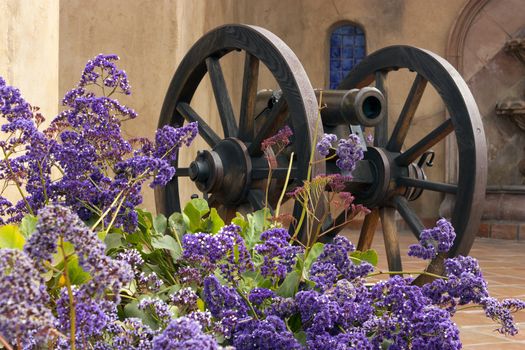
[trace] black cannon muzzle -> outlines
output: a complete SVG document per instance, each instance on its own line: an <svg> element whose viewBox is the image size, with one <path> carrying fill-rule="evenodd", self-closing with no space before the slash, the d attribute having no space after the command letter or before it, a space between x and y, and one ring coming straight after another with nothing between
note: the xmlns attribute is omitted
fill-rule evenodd
<svg viewBox="0 0 525 350"><path fill-rule="evenodd" d="M373 87L365 87L360 89L342 90L315 90L317 100L321 99L321 114L323 125L331 127L343 124L350 125L361 125L367 127L372 127L378 125L385 116L386 112L386 102L382 93L377 89ZM257 109L271 108L281 97L281 90L263 90L258 93L257 98Z"/></svg>

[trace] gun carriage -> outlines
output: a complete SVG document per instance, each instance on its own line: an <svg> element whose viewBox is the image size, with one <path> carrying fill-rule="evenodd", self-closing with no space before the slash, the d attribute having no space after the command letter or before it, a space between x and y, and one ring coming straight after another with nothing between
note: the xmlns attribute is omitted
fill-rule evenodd
<svg viewBox="0 0 525 350"><path fill-rule="evenodd" d="M292 144L277 158L277 166L273 171L270 193L280 193L283 188L297 186L307 177L312 146L326 131L344 137L365 127L374 127L374 145L367 147L364 159L358 163L351 180L346 182L346 189L354 194L357 202L366 205L372 212L365 217L359 236L358 249L363 250L370 247L376 228L381 221L390 271L402 270L399 242L396 230L396 211L416 237L425 227L411 205L425 190L454 195L454 203L449 214L457 235L449 256L466 255L474 242L481 215L480 203L484 198L487 166L485 137L479 112L473 97L462 77L446 60L427 50L408 46L390 46L372 53L355 66L336 89L322 91L321 124L315 126L319 116L318 99L320 91L313 88L303 67L294 53L281 39L263 28L246 25L226 25L210 31L194 44L177 68L166 95L158 125L181 125L185 122L199 121L199 133L209 147L199 151L190 166L178 168L175 178L163 189L156 192L157 209L166 214L181 210L179 179L188 177L220 213L229 218L240 208L248 206L254 210L264 207L265 198L263 185L268 173L268 164L261 150L261 142L288 124L293 131ZM429 87L439 95L447 111L447 118L413 145L404 145L422 95ZM431 166L434 155L430 149L449 135L457 142L457 179L453 184L427 180L424 167ZM190 104L205 75L209 75L222 127L222 133L214 131ZM244 53L244 65L239 72L243 77L239 113L234 111L221 66L221 59L233 51ZM390 115L386 88L390 72L409 69L415 77L399 115ZM339 173L334 160L322 161L316 153L310 176ZM280 88L272 90L262 90L258 83L260 68L264 65ZM439 274L443 257L437 257L429 269ZM327 220L326 226L345 221L342 215ZM287 184L285 179L292 152L293 156L291 177ZM278 196L269 196L269 206L275 206ZM296 217L301 210L296 204L293 212ZM389 119L394 128L388 131Z"/></svg>

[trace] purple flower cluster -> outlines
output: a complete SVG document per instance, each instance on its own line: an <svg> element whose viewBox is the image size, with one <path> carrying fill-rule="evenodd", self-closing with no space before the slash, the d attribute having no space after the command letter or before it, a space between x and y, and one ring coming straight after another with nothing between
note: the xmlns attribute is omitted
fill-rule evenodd
<svg viewBox="0 0 525 350"><path fill-rule="evenodd" d="M148 326L142 323L141 319L133 318L127 318L122 321L116 321L107 326L107 331L111 336L108 341L99 341L94 345L95 350L153 350L153 340L157 333Z"/></svg>
<svg viewBox="0 0 525 350"><path fill-rule="evenodd" d="M459 331L456 326L451 320L448 312L431 304L430 300L424 295L419 287L411 285L410 281L399 276L395 276L388 281L380 282L372 287L370 298L374 301L373 307L380 312L366 321L363 325L368 332L375 332L372 342L376 347L385 341L392 341L399 349L408 348L410 344L418 344L417 348L426 344L431 344L433 348L460 349L461 345L459 338Z"/></svg>
<svg viewBox="0 0 525 350"><path fill-rule="evenodd" d="M53 315L46 305L49 299L45 283L31 261L27 254L19 250L5 249L0 249L0 335L12 343L16 343L17 338L25 340L32 339L35 344L44 341L49 331L54 328L54 319Z"/></svg>
<svg viewBox="0 0 525 350"><path fill-rule="evenodd" d="M312 265L310 272L310 279L316 283L316 287L321 290L325 290L331 288L340 276L350 281L355 279L364 277L373 271L373 266L367 262L354 263L348 255L356 249L344 236L337 236L333 242L325 245L323 251Z"/></svg>
<svg viewBox="0 0 525 350"><path fill-rule="evenodd" d="M158 277L158 275L154 272L149 273L147 274L144 272L140 272L137 276L136 274L136 279L137 283L147 291L158 292L164 283L164 281Z"/></svg>
<svg viewBox="0 0 525 350"><path fill-rule="evenodd" d="M216 341L212 336L204 334L201 326L198 322L186 317L181 317L171 321L169 325L164 329L162 333L156 336L153 340L153 350L214 350L219 348Z"/></svg>
<svg viewBox="0 0 525 350"><path fill-rule="evenodd" d="M487 316L500 324L500 328L496 330L502 334L515 335L519 332L512 316L512 313L520 310L525 309L525 302L518 299L506 299L501 302L491 297L485 297L480 302Z"/></svg>
<svg viewBox="0 0 525 350"><path fill-rule="evenodd" d="M251 290L248 298L250 302L250 303L258 305L262 304L265 300L270 299L276 296L275 294L276 293L271 290L264 288L258 288L258 287Z"/></svg>
<svg viewBox="0 0 525 350"><path fill-rule="evenodd" d="M340 139L337 146L336 154L338 158L336 164L342 171L347 172L352 172L355 168L359 160L363 159L364 154L362 149L360 145L360 140L358 136L354 134L350 134L348 139Z"/></svg>
<svg viewBox="0 0 525 350"><path fill-rule="evenodd" d="M110 96L114 93L131 94L130 86L125 72L116 67L118 56L100 54L87 63L77 87L67 93L61 103L68 108L54 118L48 128L42 132L37 129L44 118L22 98L18 90L6 85L4 80L0 78L0 115L8 120L1 128L7 136L8 140L0 142L0 147L9 158L0 161L0 180L6 180L16 184L24 198L13 204L0 196L0 215L8 217L10 221L18 222L26 213L35 213L49 202L70 206L84 221L105 214L105 224L112 223L131 232L137 227L137 215L134 209L142 202L141 187L148 178L152 178L151 186L163 186L173 177L175 170L172 164L181 146L190 144L197 134L197 123L192 123L177 129L168 125L157 131L155 144L144 141L139 149L133 149L133 144L122 136L121 127L123 122L137 117L137 113ZM60 169L61 177L52 181L51 170L55 167ZM98 96L90 90L96 87L101 88L103 96Z"/></svg>
<svg viewBox="0 0 525 350"><path fill-rule="evenodd" d="M35 261L39 271L46 271L45 262L51 260L52 254L57 252L57 244L58 240L72 243L79 258L79 264L85 271L89 272L92 278L84 286L90 295L103 295L105 291L109 289L118 297L121 288L132 280L133 274L131 267L123 261L114 260L105 255L105 246L95 233L85 226L78 216L65 207L61 206L49 206L39 211L39 219L35 231L24 246L25 252Z"/></svg>
<svg viewBox="0 0 525 350"><path fill-rule="evenodd" d="M241 322L237 325L233 338L233 345L237 350L260 349L301 349L300 345L294 337L292 333L287 329L285 323L279 318L275 316L269 316L264 320L257 320L251 319L247 321Z"/></svg>
<svg viewBox="0 0 525 350"><path fill-rule="evenodd" d="M232 315L238 318L246 317L248 309L244 301L234 288L223 286L215 276L209 276L204 279L203 297L209 310L216 319L220 319Z"/></svg>
<svg viewBox="0 0 525 350"><path fill-rule="evenodd" d="M174 305L182 309L187 310L193 310L197 309L197 304L198 296L191 287L185 287L170 296L170 302Z"/></svg>
<svg viewBox="0 0 525 350"><path fill-rule="evenodd" d="M80 79L79 87L85 87L92 84L96 84L100 79L104 86L109 88L113 88L113 92L118 88L120 92L127 95L131 94L130 86L128 82L127 75L124 70L119 70L114 62L120 59L118 56L113 54L106 55L100 54L88 61Z"/></svg>
<svg viewBox="0 0 525 350"><path fill-rule="evenodd" d="M255 245L255 251L264 257L264 260L260 268L262 275L276 280L280 280L286 277L287 273L291 271L296 262L297 254L303 250L299 247L290 245L289 241L290 236L287 230L282 228L273 228L262 233L260 238L263 243Z"/></svg>
<svg viewBox="0 0 525 350"><path fill-rule="evenodd" d="M293 132L287 124L274 135L264 140L261 144L261 149L264 151L271 147L276 146L279 148L276 153L277 153L289 144L291 143L290 138L293 134Z"/></svg>
<svg viewBox="0 0 525 350"><path fill-rule="evenodd" d="M191 234L187 234L183 237L182 244L184 250L183 254L183 258L190 262L195 262L207 273L212 272L217 265L219 267L224 277L231 282L239 278L242 273L253 268L251 257L240 234L240 227L236 225L232 224L223 227L217 234L213 235L203 233Z"/></svg>
<svg viewBox="0 0 525 350"><path fill-rule="evenodd" d="M317 143L316 148L317 152L322 156L326 157L329 153L332 146L337 140L337 136L333 134L324 134L320 141Z"/></svg>
<svg viewBox="0 0 525 350"><path fill-rule="evenodd" d="M160 299L156 298L146 297L141 299L137 306L141 310L146 311L154 317L159 323L164 324L168 324L171 320L173 316L168 304Z"/></svg>
<svg viewBox="0 0 525 350"><path fill-rule="evenodd" d="M442 218L436 223L436 227L422 231L419 239L419 243L409 247L408 255L425 259L432 259L440 253L444 253L449 251L453 244L456 236L454 229L449 221L443 218Z"/></svg>
<svg viewBox="0 0 525 350"><path fill-rule="evenodd" d="M94 299L87 295L84 290L76 288L73 290L76 320L76 328L77 332L76 337L77 346L81 348L83 344L87 344L93 338L101 337L104 331L111 323L116 321L116 304L109 301ZM58 330L67 335L70 329L70 311L69 296L66 288L63 288L56 303L57 318L56 323Z"/></svg>

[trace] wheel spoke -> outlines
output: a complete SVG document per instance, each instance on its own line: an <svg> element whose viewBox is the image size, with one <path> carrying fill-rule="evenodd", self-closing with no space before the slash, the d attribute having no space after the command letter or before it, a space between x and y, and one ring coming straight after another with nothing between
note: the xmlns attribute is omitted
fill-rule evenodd
<svg viewBox="0 0 525 350"><path fill-rule="evenodd" d="M362 251L366 251L371 247L376 229L379 221L379 208L373 208L370 213L366 215L361 230L357 247L357 250Z"/></svg>
<svg viewBox="0 0 525 350"><path fill-rule="evenodd" d="M384 147L387 143L388 139L388 118L384 117L380 124L375 127L374 138L374 146ZM383 93L385 101L385 109L389 108L388 107L387 98L387 92L385 87L385 83L387 72L381 71L375 71L375 87ZM387 109L385 112L388 117L388 114Z"/></svg>
<svg viewBox="0 0 525 350"><path fill-rule="evenodd" d="M248 200L252 206L254 211L257 210L264 208L265 204L264 196L264 192L260 189L252 189L248 192L247 196Z"/></svg>
<svg viewBox="0 0 525 350"><path fill-rule="evenodd" d="M256 180L267 179L269 174L269 169L267 168L254 168L256 169L252 169L251 176L252 180ZM272 179L285 179L287 175L288 169L289 168L280 167L272 169ZM297 173L297 169L296 167L292 167L290 173L290 179L296 178L295 177Z"/></svg>
<svg viewBox="0 0 525 350"><path fill-rule="evenodd" d="M259 68L259 60L254 56L247 52L245 59L243 84L239 120L239 138L244 141L248 141L252 140L254 135L255 105L257 93L257 88Z"/></svg>
<svg viewBox="0 0 525 350"><path fill-rule="evenodd" d="M212 57L208 57L206 60L206 64L210 78L213 90L225 137L233 137L237 136L237 127L230 98L228 92L220 63L218 58Z"/></svg>
<svg viewBox="0 0 525 350"><path fill-rule="evenodd" d="M393 201L397 210L405 221L411 230L415 237L419 239L421 231L423 231L425 228L423 224L419 218L415 213L409 206L406 198L401 196L394 196Z"/></svg>
<svg viewBox="0 0 525 350"><path fill-rule="evenodd" d="M409 129L412 120L423 95L427 82L428 81L419 74L417 74L406 100L389 141L386 147L388 151L398 152L400 151Z"/></svg>
<svg viewBox="0 0 525 350"><path fill-rule="evenodd" d="M179 113L187 120L193 122L198 122L199 133L202 138L212 147L219 143L221 139L211 128L193 109L189 104L184 102L180 102L176 108Z"/></svg>
<svg viewBox="0 0 525 350"><path fill-rule="evenodd" d="M395 217L395 209L388 207L384 207L379 210L382 225L384 241L386 252L389 270L392 271L402 271L402 265L401 258L399 241L399 237L397 233Z"/></svg>
<svg viewBox="0 0 525 350"><path fill-rule="evenodd" d="M443 139L454 130L454 127L451 119L448 119L441 124L422 139L403 153L396 157L395 162L400 166L406 166L413 162L419 157L426 151L439 142Z"/></svg>
<svg viewBox="0 0 525 350"><path fill-rule="evenodd" d="M449 193L453 194L457 193L457 185L428 181L426 180L414 179L406 177L399 177L396 181L398 186L413 187L419 188L432 191L445 193Z"/></svg>
<svg viewBox="0 0 525 350"><path fill-rule="evenodd" d="M282 121L278 118L283 114L282 110L286 102L282 97L272 108L268 113L268 116L265 121L263 125L257 133L253 141L248 148L249 155L253 155L260 154L261 151L260 146L263 140L272 135L272 131L276 133L278 126L282 125Z"/></svg>

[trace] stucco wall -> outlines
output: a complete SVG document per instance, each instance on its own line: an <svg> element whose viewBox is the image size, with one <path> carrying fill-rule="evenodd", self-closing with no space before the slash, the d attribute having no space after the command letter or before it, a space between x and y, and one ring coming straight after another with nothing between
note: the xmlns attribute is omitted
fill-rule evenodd
<svg viewBox="0 0 525 350"><path fill-rule="evenodd" d="M58 67L59 43L58 29L59 25L59 0L0 0L0 75L5 79L7 84L15 86L19 88L24 98L32 105L40 107L42 113L49 122L58 112L58 79L59 71ZM14 189L8 188L7 197L15 199L19 199L18 195Z"/></svg>
<svg viewBox="0 0 525 350"><path fill-rule="evenodd" d="M272 31L283 39L295 52L303 64L314 86L327 87L328 67L328 36L331 26L341 21L352 21L362 26L366 32L368 53L392 44L407 44L422 47L443 55L449 30L464 0L421 1L417 0L337 0L331 1L309 0L278 0L150 1L131 0L125 1L91 1L88 5L82 0L60 1L60 75L59 90L61 95L77 81L80 70L86 60L99 52L120 54L122 60L121 65L128 71L133 87L133 96L125 101L139 112L140 119L126 126L126 132L134 136L152 136L155 129L163 98L172 75L185 52L203 33L217 25L234 22L260 25ZM408 141L413 142L437 125L445 116L444 109L435 94L427 93L423 100ZM393 115L397 114L411 83L411 76L400 74L390 88ZM242 73L233 60L224 70L231 87L231 95L238 94ZM428 194L421 200L426 203L418 208L421 215L428 217L435 216L441 200L439 195ZM206 90L199 98L199 111L205 115L214 116L213 96ZM435 180L444 180L444 163L441 157L428 175ZM152 192L147 192L145 205L152 210L154 202ZM194 157L193 151L181 156L186 159ZM440 154L444 154L444 145L435 148ZM218 128L218 123L216 119L210 124Z"/></svg>

